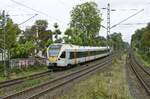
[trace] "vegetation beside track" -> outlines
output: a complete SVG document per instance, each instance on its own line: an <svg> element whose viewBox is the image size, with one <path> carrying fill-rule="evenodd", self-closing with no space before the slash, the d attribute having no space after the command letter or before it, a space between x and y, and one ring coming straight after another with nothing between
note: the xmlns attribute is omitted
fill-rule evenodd
<svg viewBox="0 0 150 99"><path fill-rule="evenodd" d="M150 67L150 60L145 60L143 55L142 57L140 54L139 54L135 52L135 55L140 59L138 60L142 60L141 61L144 65L145 66Z"/></svg>
<svg viewBox="0 0 150 99"><path fill-rule="evenodd" d="M41 65L43 66L33 66L26 69L14 69L10 71L9 72L9 78L4 76L3 71L0 71L0 81L3 81L17 78L26 76L38 73L44 71L48 70L47 69L47 66Z"/></svg>
<svg viewBox="0 0 150 99"><path fill-rule="evenodd" d="M36 86L50 80L50 79L54 79L54 78L63 74L69 74L67 73L72 72L80 68L71 68L62 72L57 72L59 73L55 72L57 73L49 72L49 74L38 78L34 79L25 80L24 82L11 86L8 86L10 87L0 89L0 96L6 96L14 93L19 92L23 90L25 90L32 87Z"/></svg>
<svg viewBox="0 0 150 99"><path fill-rule="evenodd" d="M131 43L132 49L138 53L139 55L137 56L141 56L139 58L145 63L147 64L145 65L149 65L150 63L150 23L148 23L146 27L139 29L138 28L132 36Z"/></svg>
<svg viewBox="0 0 150 99"><path fill-rule="evenodd" d="M0 92L0 96L5 96L10 94L11 93L15 93L29 88L32 87L36 86L44 82L45 81L47 81L53 78L51 77L53 76L49 75L47 76L41 77L36 79L30 80L28 80L18 85L9 87L10 88L5 89L1 89Z"/></svg>
<svg viewBox="0 0 150 99"><path fill-rule="evenodd" d="M116 99L132 99L132 97L130 95L128 87L125 76L125 72L124 68L125 62L125 55L122 60L120 60L114 59L112 64L113 64L111 68L103 71L99 72L96 74L83 81L82 81L74 86L70 91L58 98L59 99L109 99L107 98ZM110 74L110 69L111 71L111 73Z"/></svg>

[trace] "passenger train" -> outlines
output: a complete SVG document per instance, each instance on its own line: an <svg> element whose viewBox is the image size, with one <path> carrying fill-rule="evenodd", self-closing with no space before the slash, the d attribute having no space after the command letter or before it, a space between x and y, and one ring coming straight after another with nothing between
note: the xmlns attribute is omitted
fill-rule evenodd
<svg viewBox="0 0 150 99"><path fill-rule="evenodd" d="M73 65L82 63L97 59L103 57L108 56L110 53L110 48L108 47L98 47L84 46L80 46L69 44L54 43L54 44L49 45L47 49L47 57L49 62L48 63L48 68L51 69L55 67L67 67Z"/></svg>

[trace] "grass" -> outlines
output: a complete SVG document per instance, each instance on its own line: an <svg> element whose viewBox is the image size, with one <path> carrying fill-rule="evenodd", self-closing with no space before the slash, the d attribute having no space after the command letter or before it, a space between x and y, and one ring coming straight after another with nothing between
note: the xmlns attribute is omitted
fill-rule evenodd
<svg viewBox="0 0 150 99"><path fill-rule="evenodd" d="M3 74L3 70L1 71L0 72L0 81L3 81L13 79L20 77L31 75L37 73L44 71L48 70L47 69L47 66L43 66L45 65L41 66L33 66L26 69L14 69L10 71L9 72L9 77L5 77Z"/></svg>
<svg viewBox="0 0 150 99"><path fill-rule="evenodd" d="M10 94L11 93L16 93L16 92L24 90L29 88L32 87L36 86L44 82L48 81L53 78L55 78L55 76L52 76L51 73L48 75L43 77L37 78L39 79L28 80L20 84L13 86L10 87L6 89L1 89L0 92L0 96L5 96ZM77 68L74 68L68 71L67 70L63 73L66 74L70 72L75 70ZM32 69L33 72L33 68L28 69L28 70L30 73ZM38 70L40 70L39 68ZM20 74L20 71L19 72Z"/></svg>
<svg viewBox="0 0 150 99"><path fill-rule="evenodd" d="M24 90L28 88L33 87L40 84L41 83L42 83L51 79L52 79L52 76L50 75L42 77L41 77L37 79L29 80L26 81L18 85L9 87L10 88L5 89L1 89L0 92L0 96L5 96L10 94L8 93L16 93L16 92Z"/></svg>
<svg viewBox="0 0 150 99"><path fill-rule="evenodd" d="M48 81L53 78L54 80L55 76L52 76L50 72L50 75L49 75L42 77L41 77L37 79L32 80L28 80L18 85L9 87L10 88L5 89L1 89L0 92L0 96L5 96L10 94L11 93L16 93L16 92L24 90L29 88L32 87L36 86L44 82ZM63 73L66 74L75 70L77 68L72 68L72 69L68 71L67 70ZM30 69L28 71L32 69L30 67Z"/></svg>
<svg viewBox="0 0 150 99"><path fill-rule="evenodd" d="M141 60L144 65L145 66L150 67L150 61L147 61L143 59L141 55L136 52L135 51L135 56L136 56Z"/></svg>
<svg viewBox="0 0 150 99"><path fill-rule="evenodd" d="M125 57L123 57L123 59L118 61L118 60L115 59L111 68L111 73L110 70L104 70L103 72L99 72L96 74L81 82L77 84L75 84L75 86L66 93L59 97L57 98L60 99L132 99L132 96L131 98L130 94L126 80L125 76L125 72L124 67Z"/></svg>

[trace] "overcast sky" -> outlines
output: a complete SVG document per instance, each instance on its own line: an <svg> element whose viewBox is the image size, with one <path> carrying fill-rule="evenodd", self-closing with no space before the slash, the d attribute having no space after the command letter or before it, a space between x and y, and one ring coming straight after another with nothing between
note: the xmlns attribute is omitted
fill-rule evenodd
<svg viewBox="0 0 150 99"><path fill-rule="evenodd" d="M107 7L108 0L0 0L0 10L6 10L7 14L8 13L15 23L21 23L31 17L35 14L37 14L39 15L33 18L29 21L24 24L20 25L20 28L24 29L25 27L30 26L34 24L35 20L40 19L45 19L48 21L49 25L49 29L52 29L53 31L53 25L56 21L59 24L61 31L65 32L64 31L68 26L68 24L70 20L70 12L75 5L84 3L85 2L89 1L93 1L97 3L100 10L101 11L103 20L102 25L106 26L107 18L106 14L107 16L106 10L103 10L100 8ZM112 9L116 9L116 11L111 12L111 26L112 26L117 23L128 17L141 10L142 9L144 9L144 11L124 22L125 23L146 23L150 22L150 8L149 10L150 5L150 1L148 0L109 0L111 8ZM116 32L121 32L123 36L123 40L126 41L130 42L131 36L134 32L135 30L139 28L139 29L146 26L146 24L142 24L144 25L120 25L116 27L111 30L111 33ZM16 1L21 3L33 9L33 10L30 9L17 4L11 1ZM99 34L103 36L106 36L106 30L102 28L101 29ZM40 12L32 11L35 10L39 11ZM135 9L137 10L132 10Z"/></svg>

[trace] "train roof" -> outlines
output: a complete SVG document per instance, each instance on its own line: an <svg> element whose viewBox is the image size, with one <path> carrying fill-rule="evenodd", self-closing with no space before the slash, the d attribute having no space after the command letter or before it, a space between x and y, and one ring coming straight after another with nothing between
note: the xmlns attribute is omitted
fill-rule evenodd
<svg viewBox="0 0 150 99"><path fill-rule="evenodd" d="M70 50L75 49L88 50L100 50L98 49L105 50L110 48L108 47L103 47L99 46L101 47L88 46L82 46L70 44L59 43L55 43L51 45L56 45L64 47L64 48L69 50L70 48Z"/></svg>

